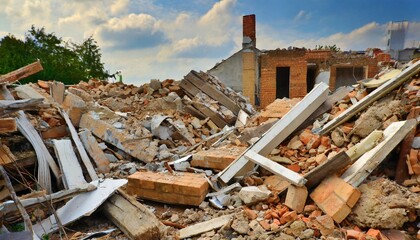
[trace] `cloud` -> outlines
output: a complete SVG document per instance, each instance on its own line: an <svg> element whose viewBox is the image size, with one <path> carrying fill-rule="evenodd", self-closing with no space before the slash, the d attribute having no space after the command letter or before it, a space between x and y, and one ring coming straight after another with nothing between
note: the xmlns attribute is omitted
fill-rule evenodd
<svg viewBox="0 0 420 240"><path fill-rule="evenodd" d="M152 16L147 14L130 14L121 18L111 18L106 24L102 25L96 30L95 35L99 36L102 42L106 44L109 47L120 50L125 50L147 48L155 47L167 42L166 35L159 29L160 22Z"/></svg>
<svg viewBox="0 0 420 240"><path fill-rule="evenodd" d="M307 12L303 10L300 10L296 16L294 17L294 21L297 22L305 20L309 20L311 17L311 13Z"/></svg>
<svg viewBox="0 0 420 240"><path fill-rule="evenodd" d="M235 16L233 12L236 0L223 0L215 3L211 9L201 16L197 16L193 14L182 12L176 17L175 21L169 22L164 22L163 26L165 32L171 40L171 44L166 46L161 49L158 55L161 58L171 58L175 57L186 58L220 58L227 57L230 52L235 48L235 38L240 32L240 18Z"/></svg>
<svg viewBox="0 0 420 240"><path fill-rule="evenodd" d="M110 9L112 14L115 15L129 9L126 8L128 8L129 0L117 0L111 5Z"/></svg>

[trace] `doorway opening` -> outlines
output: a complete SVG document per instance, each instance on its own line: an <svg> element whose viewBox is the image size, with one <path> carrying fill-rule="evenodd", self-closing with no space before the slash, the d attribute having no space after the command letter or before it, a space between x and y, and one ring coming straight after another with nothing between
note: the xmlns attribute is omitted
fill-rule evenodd
<svg viewBox="0 0 420 240"><path fill-rule="evenodd" d="M276 98L285 98L283 97L289 98L290 77L290 67L277 67L276 70Z"/></svg>
<svg viewBox="0 0 420 240"><path fill-rule="evenodd" d="M307 68L307 77L306 81L307 85L307 93L309 93L313 88L315 84L316 74L317 70L317 66L315 65L308 65Z"/></svg>
<svg viewBox="0 0 420 240"><path fill-rule="evenodd" d="M353 67L349 66L351 67L337 67L336 70L336 78L335 89L336 89L343 86L350 86L356 84L358 80L360 80L364 79L364 68L362 67Z"/></svg>

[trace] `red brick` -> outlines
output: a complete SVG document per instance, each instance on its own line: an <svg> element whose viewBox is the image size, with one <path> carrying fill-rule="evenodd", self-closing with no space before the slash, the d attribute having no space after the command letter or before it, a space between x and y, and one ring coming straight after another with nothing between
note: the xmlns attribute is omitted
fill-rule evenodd
<svg viewBox="0 0 420 240"><path fill-rule="evenodd" d="M208 182L201 174L189 173L183 173L169 174L149 172L136 172L128 177L127 191L131 194L136 195L141 198L147 199L160 202L179 204L194 205L198 206L204 199L208 191Z"/></svg>
<svg viewBox="0 0 420 240"><path fill-rule="evenodd" d="M361 194L359 190L353 187L337 176L333 175L323 180L312 192L310 196L321 210L334 219L338 223L344 220L351 211L351 207L353 207L359 199Z"/></svg>
<svg viewBox="0 0 420 240"><path fill-rule="evenodd" d="M241 154L245 151L246 147L231 147L227 148L212 149L198 152L193 155L191 163L191 166L197 167L208 168L219 170L223 170Z"/></svg>

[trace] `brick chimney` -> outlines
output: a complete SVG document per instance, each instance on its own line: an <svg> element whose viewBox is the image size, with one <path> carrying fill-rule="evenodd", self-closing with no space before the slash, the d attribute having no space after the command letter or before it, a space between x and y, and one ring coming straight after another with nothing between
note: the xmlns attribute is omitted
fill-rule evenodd
<svg viewBox="0 0 420 240"><path fill-rule="evenodd" d="M243 45L242 43L243 48L246 48L251 46L256 47L256 27L255 14L250 14L252 15L247 15L243 16Z"/></svg>

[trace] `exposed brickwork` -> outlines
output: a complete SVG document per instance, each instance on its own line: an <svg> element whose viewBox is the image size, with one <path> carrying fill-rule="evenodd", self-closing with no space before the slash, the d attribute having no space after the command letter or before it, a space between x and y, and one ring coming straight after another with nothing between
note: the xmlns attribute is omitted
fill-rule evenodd
<svg viewBox="0 0 420 240"><path fill-rule="evenodd" d="M256 45L256 24L255 15L253 14L251 15L249 15L243 16L243 35L244 37L248 37L252 40L254 48Z"/></svg>
<svg viewBox="0 0 420 240"><path fill-rule="evenodd" d="M322 211L333 218L337 223L339 223L344 220L351 211L351 209L357 202L361 195L361 193L358 189L353 187L340 178L334 175L327 178L322 181L312 192L310 196Z"/></svg>
<svg viewBox="0 0 420 240"><path fill-rule="evenodd" d="M306 86L307 64L305 57L306 50L299 49L297 50L276 50L270 51L260 56L261 62L260 95L260 106L265 107L276 99L276 67L290 67L290 71L289 98L302 97L306 95L307 91Z"/></svg>
<svg viewBox="0 0 420 240"><path fill-rule="evenodd" d="M166 203L190 205L198 206L204 199L208 191L208 183L203 174L187 173L182 173L170 174L150 172L136 172L128 177L127 189L128 193L146 199Z"/></svg>
<svg viewBox="0 0 420 240"><path fill-rule="evenodd" d="M332 56L332 54L330 50L308 50L306 53L306 58L308 62L320 60L321 61L325 61L331 58Z"/></svg>
<svg viewBox="0 0 420 240"><path fill-rule="evenodd" d="M209 168L219 170L223 170L241 154L245 151L246 147L230 147L228 148L224 148L212 149L195 153L191 162L191 166L198 167Z"/></svg>
<svg viewBox="0 0 420 240"><path fill-rule="evenodd" d="M378 62L388 62L392 59L391 58L390 54L384 53L381 53L377 54L375 58L376 58Z"/></svg>

